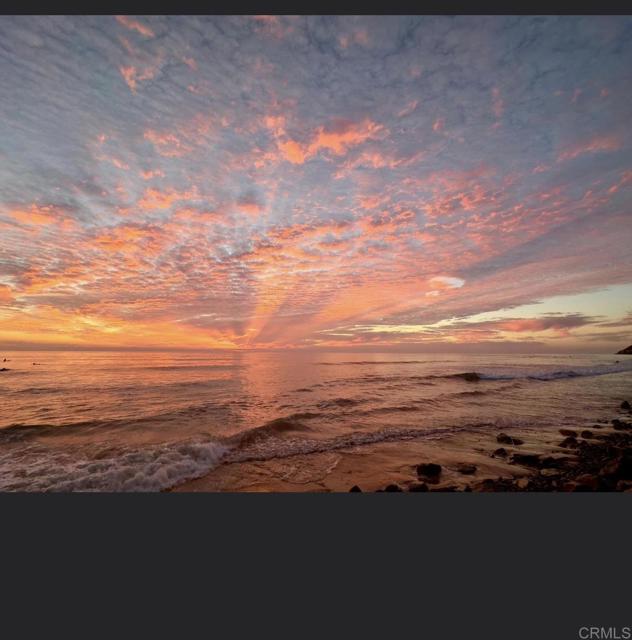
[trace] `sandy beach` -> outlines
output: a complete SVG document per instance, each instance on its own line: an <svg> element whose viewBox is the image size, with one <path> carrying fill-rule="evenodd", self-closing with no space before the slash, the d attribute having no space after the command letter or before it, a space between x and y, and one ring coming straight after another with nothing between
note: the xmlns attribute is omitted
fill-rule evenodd
<svg viewBox="0 0 632 640"><path fill-rule="evenodd" d="M278 492L415 491L632 491L632 415L625 401L609 422L595 422L590 429L569 429L552 426L548 429L516 429L509 435L502 433L461 433L434 441L412 440L405 442L386 442L332 452L293 456L265 461L242 462L220 466L204 476L172 488L177 492Z"/></svg>

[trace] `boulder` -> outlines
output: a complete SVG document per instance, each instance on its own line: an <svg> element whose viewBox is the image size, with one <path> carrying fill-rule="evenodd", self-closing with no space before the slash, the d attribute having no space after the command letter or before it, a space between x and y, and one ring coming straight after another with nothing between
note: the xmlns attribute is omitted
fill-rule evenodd
<svg viewBox="0 0 632 640"><path fill-rule="evenodd" d="M628 347L621 350L617 352L617 355L624 354L632 354L632 345L628 346Z"/></svg>
<svg viewBox="0 0 632 640"><path fill-rule="evenodd" d="M438 479L442 471L441 465L433 463L422 463L417 466L416 470L419 477L423 477L429 479Z"/></svg>
<svg viewBox="0 0 632 640"><path fill-rule="evenodd" d="M602 476L610 477L613 480L632 480L632 455L626 453L617 457L610 461L601 469L600 474Z"/></svg>
<svg viewBox="0 0 632 640"><path fill-rule="evenodd" d="M621 430L625 430L630 429L631 425L618 419L613 419L612 421L612 425L614 429L619 431Z"/></svg>
<svg viewBox="0 0 632 640"><path fill-rule="evenodd" d="M512 437L504 433L501 433L497 435L496 439L498 443L503 444L516 445L518 446L524 444L524 442L518 438Z"/></svg>
<svg viewBox="0 0 632 640"><path fill-rule="evenodd" d="M409 486L409 492L428 492L429 490L428 485L425 483L417 483L419 484L414 484Z"/></svg>
<svg viewBox="0 0 632 640"><path fill-rule="evenodd" d="M528 487L529 483L529 478L523 477L517 480L515 484L518 489L520 490L524 490Z"/></svg>
<svg viewBox="0 0 632 640"><path fill-rule="evenodd" d="M476 465L472 464L464 463L460 463L462 464L457 465L457 471L462 474L466 475L470 475L475 474L477 469Z"/></svg>
<svg viewBox="0 0 632 640"><path fill-rule="evenodd" d="M398 485L394 484L390 484L385 487L384 492L402 492L403 490Z"/></svg>
<svg viewBox="0 0 632 640"><path fill-rule="evenodd" d="M349 492L362 492L361 488L357 485L354 485L354 486L350 488Z"/></svg>
<svg viewBox="0 0 632 640"><path fill-rule="evenodd" d="M599 486L599 477L589 474L583 474L575 479L576 486L574 491L594 491L598 490Z"/></svg>
<svg viewBox="0 0 632 640"><path fill-rule="evenodd" d="M569 429L559 429L559 433L564 436L571 437L575 437L577 436L577 432L573 430Z"/></svg>
<svg viewBox="0 0 632 640"><path fill-rule="evenodd" d="M495 450L492 455L494 457L507 457L508 453L506 449L502 447Z"/></svg>
<svg viewBox="0 0 632 640"><path fill-rule="evenodd" d="M525 454L515 453L512 457L512 463L526 466L535 467L539 467L541 463L540 455L534 454Z"/></svg>
<svg viewBox="0 0 632 640"><path fill-rule="evenodd" d="M0 372L8 371L11 370L5 367L2 367L1 369L0 367Z"/></svg>
<svg viewBox="0 0 632 640"><path fill-rule="evenodd" d="M578 442L576 438L574 437L567 437L557 445L563 448L575 448L578 446Z"/></svg>
<svg viewBox="0 0 632 640"><path fill-rule="evenodd" d="M581 437L585 439L589 439L593 437L593 433L589 430L583 430L581 433Z"/></svg>
<svg viewBox="0 0 632 640"><path fill-rule="evenodd" d="M553 469L557 469L566 468L571 459L569 456L557 457L549 456L542 459L540 464L541 468Z"/></svg>
<svg viewBox="0 0 632 640"><path fill-rule="evenodd" d="M620 408L623 410L631 411L632 409L630 403L626 400L621 403Z"/></svg>

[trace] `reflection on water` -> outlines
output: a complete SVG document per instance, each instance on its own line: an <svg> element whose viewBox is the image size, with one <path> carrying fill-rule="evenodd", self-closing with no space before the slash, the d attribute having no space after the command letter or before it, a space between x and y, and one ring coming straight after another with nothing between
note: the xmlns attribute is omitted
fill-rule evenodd
<svg viewBox="0 0 632 640"><path fill-rule="evenodd" d="M579 421L609 417L613 404L630 393L632 378L632 360L602 355L450 355L295 352L47 352L6 352L8 371L0 372L0 435L5 446L0 458L0 488L24 488L74 488L155 489L204 471L223 460L289 455L299 451L325 450L386 439L432 436L458 429L519 425L575 424Z"/></svg>

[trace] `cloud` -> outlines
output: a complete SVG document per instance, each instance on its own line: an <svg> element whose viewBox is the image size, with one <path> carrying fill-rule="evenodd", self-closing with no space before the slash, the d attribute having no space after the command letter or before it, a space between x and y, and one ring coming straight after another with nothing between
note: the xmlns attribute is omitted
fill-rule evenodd
<svg viewBox="0 0 632 640"><path fill-rule="evenodd" d="M155 33L147 26L134 19L129 16L125 15L117 15L116 19L119 23L128 29L135 31L147 38L151 38L155 37Z"/></svg>
<svg viewBox="0 0 632 640"><path fill-rule="evenodd" d="M611 348L614 336L624 333L626 287L632 286L628 201L632 184L632 113L628 77L632 59L628 17L376 16L9 16L0 23L2 94L0 169L0 293L3 318L0 341L125 345L168 340L233 347L308 346L415 348L424 345L526 343L544 348ZM521 307L584 292L596 308L553 307L523 315ZM598 298L607 287L619 287L620 294L603 313Z"/></svg>

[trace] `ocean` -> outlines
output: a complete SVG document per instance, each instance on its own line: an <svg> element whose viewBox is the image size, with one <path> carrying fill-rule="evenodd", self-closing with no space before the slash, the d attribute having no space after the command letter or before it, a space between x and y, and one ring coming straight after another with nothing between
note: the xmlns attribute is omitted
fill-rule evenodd
<svg viewBox="0 0 632 640"><path fill-rule="evenodd" d="M483 355L243 351L219 352L102 352L23 351L0 353L0 391L0 491L159 491L204 474L219 465L354 448L384 441L407 443L410 439L427 438L438 440L459 430L502 430L510 433L513 427L579 426L613 418L613 408L632 393L632 357L609 355Z"/></svg>

